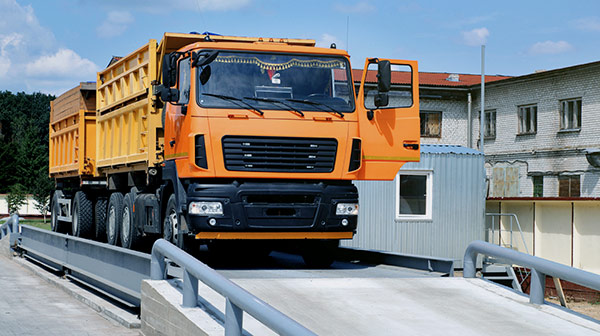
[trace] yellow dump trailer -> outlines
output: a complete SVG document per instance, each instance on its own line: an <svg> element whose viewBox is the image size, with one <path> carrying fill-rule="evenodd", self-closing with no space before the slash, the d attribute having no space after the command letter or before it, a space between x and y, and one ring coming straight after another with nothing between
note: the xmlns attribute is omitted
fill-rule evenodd
<svg viewBox="0 0 600 336"><path fill-rule="evenodd" d="M96 121L95 101L96 91L95 83L86 82L68 91L51 102L51 109L49 131L49 173L54 178L78 176L89 176L94 174L96 143L96 137L95 133Z"/></svg>
<svg viewBox="0 0 600 336"><path fill-rule="evenodd" d="M157 79L157 44L155 39L97 74L97 94L96 98L97 114L97 167L99 174L106 174L121 171L144 170L159 163L161 159L159 154L162 141L160 133L162 129L160 112L156 105L152 93L152 82Z"/></svg>

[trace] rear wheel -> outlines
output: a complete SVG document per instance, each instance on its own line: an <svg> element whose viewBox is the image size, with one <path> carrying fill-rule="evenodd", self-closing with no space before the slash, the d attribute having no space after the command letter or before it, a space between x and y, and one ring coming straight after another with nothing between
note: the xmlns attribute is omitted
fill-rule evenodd
<svg viewBox="0 0 600 336"><path fill-rule="evenodd" d="M101 197L96 200L94 212L95 234L97 240L101 242L106 242L106 225L107 209L108 199Z"/></svg>
<svg viewBox="0 0 600 336"><path fill-rule="evenodd" d="M90 238L93 232L93 211L92 202L83 191L78 191L75 195L73 203L72 218L72 232L73 236L79 237Z"/></svg>
<svg viewBox="0 0 600 336"><path fill-rule="evenodd" d="M124 198L122 194L118 192L114 192L116 193L112 193L109 199L108 206L106 224L106 230L107 242L112 245L117 245L119 237L119 233L121 225L123 209L123 200Z"/></svg>
<svg viewBox="0 0 600 336"><path fill-rule="evenodd" d="M125 248L133 249L137 248L140 242L142 237L139 233L135 225L134 221L133 206L134 202L132 193L129 193L124 196L123 203L122 218L121 222L120 237L121 246Z"/></svg>
<svg viewBox="0 0 600 336"><path fill-rule="evenodd" d="M58 203L58 199L64 196L62 190L56 190L52 198L51 203L51 227L52 231L57 232L64 232L64 225L65 223L59 220L58 217L60 214L60 204Z"/></svg>

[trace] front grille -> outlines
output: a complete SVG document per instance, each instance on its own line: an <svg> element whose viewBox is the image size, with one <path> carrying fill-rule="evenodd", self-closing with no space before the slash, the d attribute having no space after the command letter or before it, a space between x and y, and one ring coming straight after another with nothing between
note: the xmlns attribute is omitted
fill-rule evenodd
<svg viewBox="0 0 600 336"><path fill-rule="evenodd" d="M290 172L315 173L323 173L332 172L334 168L338 140L329 138L304 138L282 137L258 137L226 136L222 138L222 143L226 169L232 171Z"/></svg>

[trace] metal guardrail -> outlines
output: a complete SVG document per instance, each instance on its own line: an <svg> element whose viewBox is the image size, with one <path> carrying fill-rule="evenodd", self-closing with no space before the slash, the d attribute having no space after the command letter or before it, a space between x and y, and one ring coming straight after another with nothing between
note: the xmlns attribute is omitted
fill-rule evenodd
<svg viewBox="0 0 600 336"><path fill-rule="evenodd" d="M20 248L25 251L25 256L42 262L58 270L62 270L76 280L82 281L110 296L126 303L139 307L141 302L141 280L150 278L150 255L143 253L110 245L37 228L21 224L21 238Z"/></svg>
<svg viewBox="0 0 600 336"><path fill-rule="evenodd" d="M201 281L226 298L225 327L225 335L232 336L242 335L242 320L244 311L251 315L259 321L277 333L284 335L317 335L306 328L221 275L211 268L164 239L159 239L153 245L151 257L151 279L156 280L166 279L167 266L165 257L183 268L183 307L196 307L198 299L198 281Z"/></svg>
<svg viewBox="0 0 600 336"><path fill-rule="evenodd" d="M464 266L463 270L465 278L476 278L476 260L478 255L481 254L506 260L517 265L531 268L530 303L539 304L543 304L545 291L546 275L561 279L596 290L600 290L600 275L567 266L551 261L482 241L473 241L468 246L465 252L464 259Z"/></svg>
<svg viewBox="0 0 600 336"><path fill-rule="evenodd" d="M9 236L9 240L10 246L14 246L18 238L19 229L19 217L17 214L13 214L6 220L7 221L0 226L0 239L4 238L5 236Z"/></svg>

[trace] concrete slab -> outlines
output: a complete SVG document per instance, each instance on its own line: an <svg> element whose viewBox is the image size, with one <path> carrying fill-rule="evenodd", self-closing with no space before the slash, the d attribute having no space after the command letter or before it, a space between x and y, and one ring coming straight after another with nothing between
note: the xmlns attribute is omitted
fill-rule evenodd
<svg viewBox="0 0 600 336"><path fill-rule="evenodd" d="M134 329L128 329L111 320L105 318L87 306L60 289L43 280L19 264L0 255L0 335L140 335L139 331Z"/></svg>
<svg viewBox="0 0 600 336"><path fill-rule="evenodd" d="M450 278L378 278L272 279L238 279L234 282L320 335L393 335L397 334L420 335L508 335L512 334L557 335L600 335L600 324L554 306L547 305L539 306L528 304L528 298L494 284L478 279ZM200 302L212 318L221 316L225 306L225 299L201 283L199 287ZM244 329L255 335L268 335L273 334L270 330L244 313Z"/></svg>

